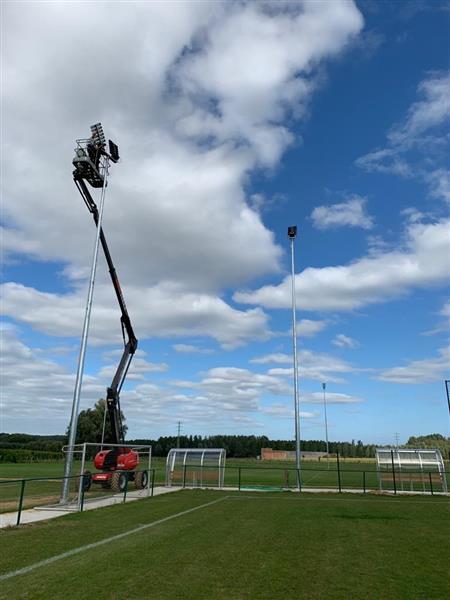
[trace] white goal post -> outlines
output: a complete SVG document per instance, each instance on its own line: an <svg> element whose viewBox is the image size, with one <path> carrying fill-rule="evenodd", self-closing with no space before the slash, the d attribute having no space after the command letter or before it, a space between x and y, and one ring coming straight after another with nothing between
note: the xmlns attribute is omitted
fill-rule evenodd
<svg viewBox="0 0 450 600"><path fill-rule="evenodd" d="M95 469L93 463L95 455L102 450L109 450L115 448L128 448L137 452L139 456L140 463L135 471L147 471L148 475L151 470L152 452L152 445L146 445L114 444L102 443L94 443L84 442L86 443L76 444L72 447L66 446L62 447L62 452L66 453L71 449L74 455L75 460L79 461L79 473L77 474L79 478L77 494L74 499L77 504L78 510L80 509L82 494L83 479L82 475L89 470L88 467L92 461L92 468ZM147 475L147 492L150 493L150 477Z"/></svg>

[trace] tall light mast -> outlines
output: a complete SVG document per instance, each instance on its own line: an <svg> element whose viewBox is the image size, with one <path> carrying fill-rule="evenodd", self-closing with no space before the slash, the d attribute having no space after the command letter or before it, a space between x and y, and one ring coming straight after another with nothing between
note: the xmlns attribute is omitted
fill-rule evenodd
<svg viewBox="0 0 450 600"><path fill-rule="evenodd" d="M288 238L290 239L291 251L291 265L292 287L292 326L293 348L294 378L294 391L295 425L296 466L297 480L297 486L300 492L301 486L301 469L300 446L300 416L298 390L298 371L297 348L296 306L295 281L294 241L297 234L297 226L290 226L288 229Z"/></svg>

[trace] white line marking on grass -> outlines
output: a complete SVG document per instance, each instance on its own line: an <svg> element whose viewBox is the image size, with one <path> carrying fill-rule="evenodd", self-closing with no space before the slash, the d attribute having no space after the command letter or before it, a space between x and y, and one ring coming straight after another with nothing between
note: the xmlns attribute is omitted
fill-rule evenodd
<svg viewBox="0 0 450 600"><path fill-rule="evenodd" d="M147 524L141 525L131 530L73 549L14 571L9 572L0 576L0 582L16 576L26 574L40 567L45 566L65 558L73 556L80 553L123 538L133 534L166 522L175 518L182 516L218 503L230 497L226 496L210 502L194 507L158 520Z"/></svg>
<svg viewBox="0 0 450 600"><path fill-rule="evenodd" d="M331 498L321 498L316 496L316 495L308 497L303 496L291 497L271 496L259 495L249 495L241 494L234 496L228 496L229 499L254 499L263 500L272 499L297 502L310 501L314 501L331 502L335 501L342 502L355 502L388 503L386 502L401 504L426 504L426 500L421 501L415 500L401 500L383 497L383 499L379 498L348 498L340 497L337 494ZM450 506L450 501L432 501L433 506L437 504Z"/></svg>
<svg viewBox="0 0 450 600"><path fill-rule="evenodd" d="M317 478L320 474L321 473L317 473L314 475L310 476L307 482L303 479L302 481L302 485L307 486L313 479ZM305 471L303 471L303 477L305 477Z"/></svg>

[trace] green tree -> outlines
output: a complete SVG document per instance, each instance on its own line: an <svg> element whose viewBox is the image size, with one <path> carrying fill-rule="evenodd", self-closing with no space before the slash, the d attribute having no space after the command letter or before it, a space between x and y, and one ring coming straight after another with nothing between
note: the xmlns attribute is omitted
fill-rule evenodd
<svg viewBox="0 0 450 600"><path fill-rule="evenodd" d="M437 433L421 436L411 436L408 440L406 446L414 448L423 448L438 449L442 452L443 458L449 458L450 454L450 438L447 438L442 435Z"/></svg>
<svg viewBox="0 0 450 600"><path fill-rule="evenodd" d="M102 433L104 418L106 403L105 399L101 399L95 403L94 409L88 409L80 412L77 425L76 444L87 442L100 443L102 439ZM112 438L111 431L111 427L108 415L106 415L105 432L104 442L111 442ZM121 410L121 416L123 427L124 437L128 429L125 423L125 418ZM68 429L67 435L70 433Z"/></svg>

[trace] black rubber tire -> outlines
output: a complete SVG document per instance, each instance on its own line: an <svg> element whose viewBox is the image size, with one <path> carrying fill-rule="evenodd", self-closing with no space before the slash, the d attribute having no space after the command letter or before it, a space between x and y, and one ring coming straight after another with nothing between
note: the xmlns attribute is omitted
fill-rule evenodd
<svg viewBox="0 0 450 600"><path fill-rule="evenodd" d="M82 482L83 491L86 492L90 490L92 483L92 475L90 471L86 469L83 473L83 484Z"/></svg>
<svg viewBox="0 0 450 600"><path fill-rule="evenodd" d="M123 472L116 471L112 474L111 481L111 489L115 492L124 492L126 488L127 484L127 478L128 480L127 474Z"/></svg>
<svg viewBox="0 0 450 600"><path fill-rule="evenodd" d="M134 479L136 489L144 489L147 487L148 483L148 472L146 471L140 471L135 473L135 481Z"/></svg>

